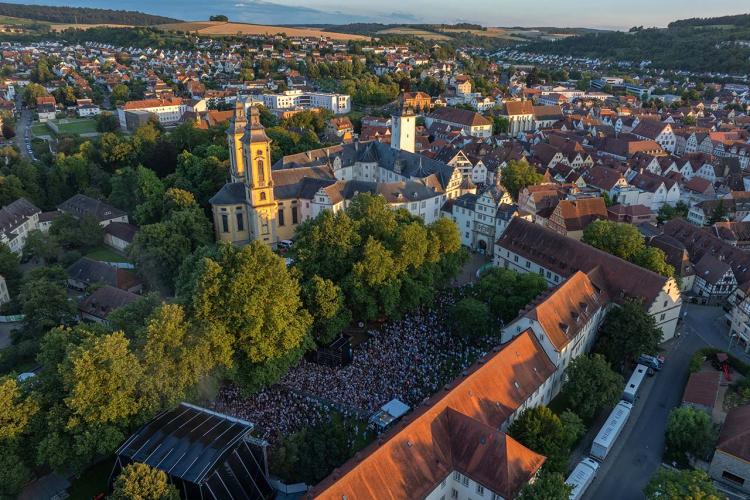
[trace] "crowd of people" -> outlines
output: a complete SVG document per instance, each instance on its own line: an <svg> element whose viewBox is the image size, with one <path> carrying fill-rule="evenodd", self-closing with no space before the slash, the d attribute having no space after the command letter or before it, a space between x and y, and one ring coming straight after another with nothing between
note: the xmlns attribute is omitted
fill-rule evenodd
<svg viewBox="0 0 750 500"><path fill-rule="evenodd" d="M484 353L482 348L470 345L462 338L452 334L446 320L447 313L454 301L455 294L447 293L440 296L433 308L423 309L368 332L370 338L355 348L353 362L345 367L332 368L305 361L289 371L278 383L251 397L242 397L236 388L225 388L214 403L219 410L253 422L259 430L258 434L270 441L293 432L304 426L319 423L335 410L347 415L367 416L378 410L382 405L395 398L414 406L437 391Z"/></svg>

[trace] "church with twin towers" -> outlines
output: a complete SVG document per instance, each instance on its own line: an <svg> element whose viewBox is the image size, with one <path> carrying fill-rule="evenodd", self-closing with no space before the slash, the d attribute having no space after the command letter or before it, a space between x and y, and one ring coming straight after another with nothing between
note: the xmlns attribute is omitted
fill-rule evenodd
<svg viewBox="0 0 750 500"><path fill-rule="evenodd" d="M242 245L256 240L273 247L280 241L292 239L299 224L325 210L339 211L345 209L353 197L360 193L382 195L393 209L404 208L429 224L441 217L441 210L447 201L476 190L473 184L465 182L459 169L415 152L416 134L416 115L411 109L403 108L392 116L391 145L377 141L342 144L285 156L272 164L271 139L267 136L257 108L238 100L227 130L227 138L230 154L230 180L210 200L217 240Z"/></svg>

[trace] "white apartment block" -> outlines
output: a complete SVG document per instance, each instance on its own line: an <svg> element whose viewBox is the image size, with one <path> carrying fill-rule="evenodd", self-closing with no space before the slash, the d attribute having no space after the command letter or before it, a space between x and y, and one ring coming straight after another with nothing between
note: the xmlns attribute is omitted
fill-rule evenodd
<svg viewBox="0 0 750 500"><path fill-rule="evenodd" d="M274 94L263 94L263 103L267 108L275 110L311 109L316 108L325 109L336 114L348 114L351 110L351 96L342 94L315 92L308 92L300 90L290 90L282 93Z"/></svg>

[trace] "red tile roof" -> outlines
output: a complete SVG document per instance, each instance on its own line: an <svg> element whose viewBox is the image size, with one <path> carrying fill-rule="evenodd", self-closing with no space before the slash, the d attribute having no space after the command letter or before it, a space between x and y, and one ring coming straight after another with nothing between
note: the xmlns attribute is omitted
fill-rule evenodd
<svg viewBox="0 0 750 500"><path fill-rule="evenodd" d="M555 367L528 329L497 352L490 354L473 366L466 375L451 384L411 414L404 417L400 423L318 485L308 494L309 498L340 500L345 497L350 500L375 498L408 499L424 497L455 469L506 498L512 498L543 464L544 458L497 430L554 372Z"/></svg>

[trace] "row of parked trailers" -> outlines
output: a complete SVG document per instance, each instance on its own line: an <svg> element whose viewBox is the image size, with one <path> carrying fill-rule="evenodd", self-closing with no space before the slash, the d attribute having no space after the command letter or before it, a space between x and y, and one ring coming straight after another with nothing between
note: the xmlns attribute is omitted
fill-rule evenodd
<svg viewBox="0 0 750 500"><path fill-rule="evenodd" d="M601 463L606 459L626 424L629 418L639 390L648 372L648 367L638 364L635 369L633 374L626 385L621 400L612 411L592 443L590 457L584 458L575 468L565 482L573 488L570 495L570 500L577 500L581 498L594 479Z"/></svg>

